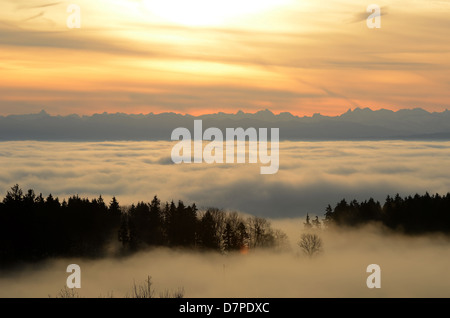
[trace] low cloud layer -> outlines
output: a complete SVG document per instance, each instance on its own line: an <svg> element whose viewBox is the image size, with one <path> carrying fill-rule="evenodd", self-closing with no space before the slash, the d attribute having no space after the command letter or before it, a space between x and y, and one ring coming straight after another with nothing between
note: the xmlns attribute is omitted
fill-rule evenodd
<svg viewBox="0 0 450 318"><path fill-rule="evenodd" d="M450 165L450 142L422 142L380 141L376 142L281 142L280 147L280 170L275 175L260 175L261 164L172 164L170 156L173 142L103 142L99 143L3 142L0 152L0 193L4 196L11 186L17 183L25 190L31 188L45 196L51 194L62 199L77 194L91 198L101 195L107 202L115 195L121 205L127 205L141 201L150 201L156 194L163 201L183 199L187 204L196 203L200 208L212 206L272 218L304 216L308 213L323 216L327 204L335 205L341 198L363 200L373 197L383 203L386 196L398 193L402 196L425 192L445 194L450 190L450 171L444 168Z"/></svg>
<svg viewBox="0 0 450 318"><path fill-rule="evenodd" d="M308 213L322 216L328 203L333 205L342 198L364 200L370 197L383 201L388 194L412 195L416 193L447 193L450 188L450 171L446 168L450 162L450 142L410 142L390 141L368 142L281 142L280 147L280 171L274 175L260 175L260 164L209 165L205 164L170 164L171 142L108 142L96 143L28 142L3 142L0 152L0 189L3 195L13 184L18 183L24 190L32 188L46 196L50 193L62 199L74 194L91 198L102 195L107 202L114 194L122 205L151 200L156 193L163 201L183 199L188 205L194 202L201 208L211 206L268 217L273 228L283 230L287 235L292 249L284 252L252 252L247 255L225 255L160 249L142 252L130 257L121 259L109 258L94 261L82 259L57 259L0 273L0 297L55 297L65 285L67 276L66 269L69 264L79 264L82 271L82 287L79 291L80 297L124 297L130 294L134 282L141 284L150 274L156 293L183 288L187 297L450 297L450 282L448 276L450 246L448 239L438 235L413 238L390 234L383 230L372 226L357 230L341 232L329 231L320 233L324 243L324 253L315 259L305 258L296 244L303 230L304 216ZM366 287L367 267L370 263L381 266L381 289L370 289Z"/></svg>
<svg viewBox="0 0 450 318"><path fill-rule="evenodd" d="M69 264L78 264L81 268L81 289L77 290L80 297L125 297L131 293L134 282L138 285L144 282L149 274L152 278L156 298L166 290L184 289L186 297L335 297L450 297L450 282L448 276L450 245L448 239L438 236L412 238L385 233L381 229L370 226L362 229L342 232L329 231L319 233L323 240L324 249L322 254L312 259L306 258L295 244L301 232L300 219L273 220L273 225L286 230L291 240L292 250L281 253L263 251L246 254L227 255L167 250L163 249L143 252L124 259L105 259L96 261L79 259L58 259L0 275L0 297L55 297L65 285L67 277L66 268ZM369 289L365 283L369 275L366 271L369 264L378 264L381 269L381 289Z"/></svg>

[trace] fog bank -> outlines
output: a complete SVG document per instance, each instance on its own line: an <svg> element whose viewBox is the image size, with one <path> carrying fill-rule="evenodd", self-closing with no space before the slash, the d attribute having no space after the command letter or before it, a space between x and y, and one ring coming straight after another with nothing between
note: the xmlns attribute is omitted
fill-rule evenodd
<svg viewBox="0 0 450 318"><path fill-rule="evenodd" d="M394 195L398 192L402 196L428 192L445 194L450 190L450 169L442 169L450 165L450 142L416 142L394 141L352 142L348 141L326 142L280 142L280 170L275 175L260 175L260 164L173 164L170 158L173 142L39 142L25 141L21 142L2 142L0 153L0 193L4 194L17 182L24 190L32 188L46 196L50 193L61 198L66 198L75 194L92 198L101 194L107 203L114 195L122 205L151 200L155 194L163 201L183 199L187 204L195 203L200 207L215 207L238 211L264 217L277 218L303 216L307 213L323 216L327 204L335 205L341 198L363 200L373 197L383 202L387 195Z"/></svg>
<svg viewBox="0 0 450 318"><path fill-rule="evenodd" d="M355 230L318 232L324 243L324 250L322 254L312 259L305 257L296 245L302 230L300 219L272 220L272 225L285 231L290 239L292 250L281 253L266 251L256 251L245 254L222 255L214 253L187 252L164 249L145 251L126 258L118 259L109 258L100 260L64 259L53 260L13 272L2 272L0 279L0 297L55 297L64 285L69 274L65 272L67 265L74 263L80 265L82 288L78 290L80 297L125 297L130 294L134 282L142 284L149 274L154 284L156 298L165 290L175 290L182 287L185 292L184 297L286 297L290 298L307 297L450 297L450 280L447 275L450 264L450 239L437 235L432 236L410 237L389 233L377 227L371 226ZM369 289L365 281L370 274L365 272L368 264L378 264L381 268L381 289Z"/></svg>

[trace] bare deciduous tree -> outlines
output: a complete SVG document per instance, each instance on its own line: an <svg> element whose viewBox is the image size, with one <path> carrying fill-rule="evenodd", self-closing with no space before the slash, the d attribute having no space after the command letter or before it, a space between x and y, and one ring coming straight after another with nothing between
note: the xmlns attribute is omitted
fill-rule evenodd
<svg viewBox="0 0 450 318"><path fill-rule="evenodd" d="M311 257L321 252L323 248L323 244L321 238L316 234L309 233L305 233L301 235L301 238L298 243L299 246L302 250L307 256Z"/></svg>

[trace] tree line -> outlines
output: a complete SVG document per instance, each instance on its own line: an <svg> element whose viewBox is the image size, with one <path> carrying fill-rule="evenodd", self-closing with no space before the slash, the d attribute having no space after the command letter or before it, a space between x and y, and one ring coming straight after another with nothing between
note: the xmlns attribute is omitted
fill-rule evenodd
<svg viewBox="0 0 450 318"><path fill-rule="evenodd" d="M0 205L0 266L18 262L32 262L53 257L100 257L106 255L109 246L120 245L120 255L140 250L144 248L161 246L177 248L191 248L203 250L213 250L225 253L235 251L244 251L257 248L283 248L287 243L287 236L279 230L273 229L269 221L256 216L245 217L235 212L228 212L215 208L199 211L195 204L185 205L182 200L162 203L156 195L151 202L139 202L130 206L121 206L114 196L109 203L105 203L102 196L90 200L74 195L61 202L59 198L49 194L46 198L30 189L25 194L18 184L8 190Z"/></svg>
<svg viewBox="0 0 450 318"><path fill-rule="evenodd" d="M413 196L407 196L403 198L397 193L394 197L388 196L383 205L372 198L361 202L354 200L348 203L344 198L333 208L328 204L325 213L325 218L323 221L325 225L350 226L357 226L373 222L378 222L391 229L408 234L422 234L434 232L450 233L450 192L442 196L438 194L430 195L428 192L423 195L416 194Z"/></svg>

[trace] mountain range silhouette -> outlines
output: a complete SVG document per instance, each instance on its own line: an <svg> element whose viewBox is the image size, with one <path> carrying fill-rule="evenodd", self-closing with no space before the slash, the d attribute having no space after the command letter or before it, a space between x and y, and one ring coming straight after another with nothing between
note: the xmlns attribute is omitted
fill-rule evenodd
<svg viewBox="0 0 450 318"><path fill-rule="evenodd" d="M156 114L152 113L144 114L104 113L82 116L74 114L65 116L51 115L44 110L38 113L34 114L0 116L0 140L90 141L135 140L170 140L171 132L178 127L185 127L192 131L195 118L203 120L203 129L210 127L216 127L225 131L225 128L279 128L281 140L393 140L450 140L450 111L446 110L442 112L429 112L421 108L405 109L394 111L385 109L375 110L368 108L355 108L337 116L325 116L317 113L312 116L299 117L287 112L276 114L267 109L252 113L238 111L234 114L221 112L197 116L179 114L171 112Z"/></svg>

